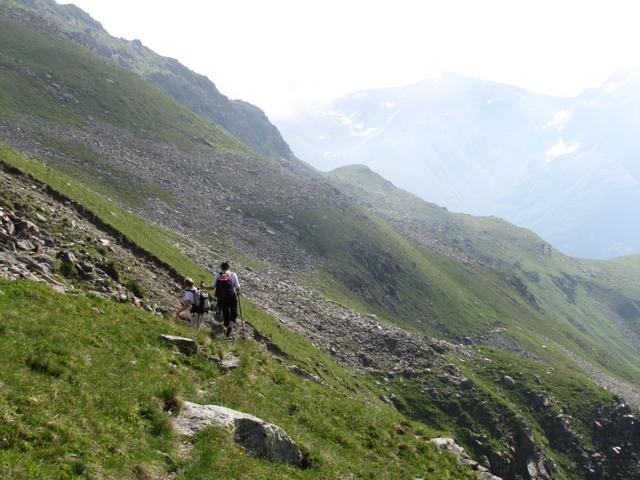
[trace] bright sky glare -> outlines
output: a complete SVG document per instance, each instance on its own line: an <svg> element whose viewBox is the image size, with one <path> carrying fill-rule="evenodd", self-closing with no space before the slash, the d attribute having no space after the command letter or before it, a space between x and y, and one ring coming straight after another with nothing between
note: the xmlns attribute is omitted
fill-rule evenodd
<svg viewBox="0 0 640 480"><path fill-rule="evenodd" d="M301 107L316 104L361 89L410 84L449 71L520 86L534 92L555 95L575 95L586 88L600 85L616 70L640 63L636 47L640 44L639 3L632 0L360 0L108 0L58 0L62 3L74 3L89 13L113 35L130 39L138 38L158 53L176 58L193 70L208 76L224 94L256 104L273 117L285 115Z"/></svg>

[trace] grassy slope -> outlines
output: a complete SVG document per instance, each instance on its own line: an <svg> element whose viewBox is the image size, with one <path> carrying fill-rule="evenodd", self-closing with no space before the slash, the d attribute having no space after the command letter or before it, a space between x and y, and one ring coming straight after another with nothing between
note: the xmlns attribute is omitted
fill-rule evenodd
<svg viewBox="0 0 640 480"><path fill-rule="evenodd" d="M95 56L88 51L70 42L48 39L0 17L3 67L0 78L6 88L0 90L0 114L20 118L23 113L81 126L89 115L109 123L129 129L141 135L172 141L182 147L189 146L192 137L207 138L225 148L243 150L242 146L221 130L192 114L136 76ZM353 273L355 282L368 284L366 304L385 316L407 325L413 324L427 312L429 317L440 322L436 328L427 321L424 325L426 331L460 332L467 319L477 317L477 309L469 298L474 296L457 282L453 283L446 274L442 274L427 261L421 261L418 271L412 267L413 258L424 257L395 232L365 212L347 210L330 212L330 218L325 220L326 212L299 212L311 221L317 221L319 234L309 229L309 223L298 226L306 239L302 242L311 251L332 258L328 271L341 263L349 266ZM166 194L152 184L129 185L130 176L124 176L124 181L118 181L118 172L110 172L109 183L102 182L100 175L92 176L72 166L53 164L74 176L73 187L79 181L104 195L114 195L125 204L135 202L143 193L162 197ZM351 252L350 245L366 238L367 252L374 255L390 253L390 264L399 264L404 272L395 288L399 298L390 302L382 280L372 282L382 265L376 265L376 271L362 256L363 252ZM56 148L97 165L96 171L109 167L91 152L78 151L79 145L63 144L55 138L49 141ZM78 99L78 104L73 101L62 103L50 94L44 94L52 82L59 82ZM49 178L60 183L53 170L46 171L34 164L32 168L39 170L40 178ZM102 217L108 219L108 207L100 206ZM148 242L141 233L135 241ZM122 223L118 218L112 218L107 223ZM495 318L494 313L488 312L486 318Z"/></svg>
<svg viewBox="0 0 640 480"><path fill-rule="evenodd" d="M0 115L22 121L25 113L59 123L81 127L91 118L125 128L139 135L172 143L183 148L193 148L204 140L225 151L252 152L250 148L240 142L220 127L196 115L163 93L141 77L97 56L88 50L70 41L47 38L0 15ZM76 100L59 101L57 92L67 92Z"/></svg>
<svg viewBox="0 0 640 480"><path fill-rule="evenodd" d="M290 332L285 333L288 349L304 356L290 360L310 368L325 365L319 372L334 388L320 386L289 373L280 363L250 342L222 345L199 334L199 339L212 353L234 349L243 359L242 367L224 376L200 355L185 357L160 344L159 333L193 336L190 330L132 307L94 298L58 294L34 283L0 281L0 360L3 366L0 387L0 470L5 478L78 478L82 476L116 478L177 470L180 478L209 478L214 471L217 478L345 478L352 474L362 478L378 478L382 468L390 478L421 476L428 478L471 478L446 457L438 457L426 441L432 431L407 420L375 397L375 384L361 376L350 377L349 373ZM212 430L200 435L193 455L182 462L177 455L177 439L162 408L177 398L224 405L250 412L282 426L310 453L314 466L306 471L246 456L222 431ZM266 331L279 329L274 320L262 314L251 318Z"/></svg>
<svg viewBox="0 0 640 480"><path fill-rule="evenodd" d="M395 471L390 469L390 477L403 476L409 472L403 469L415 466L421 474L428 475L429 470L419 470L422 444L398 439L380 432L404 431L406 427L396 428L392 423L372 424L357 419L355 426L347 422L350 432L357 436L357 441L343 435L344 425L340 428L336 424L345 424L344 412L353 410L364 414L370 408L369 403L380 404L366 389L376 390L367 379L361 378L352 384L347 373L305 342L293 336L251 305L246 305L246 314L269 336L286 351L293 355L296 362L311 370L326 367L320 372L347 383L345 388L361 399L363 390L366 408L351 404L329 409L328 404L336 400L329 398L326 411L331 412L324 425L310 424L308 419L303 420L304 428L287 423L288 413L280 412L284 419L281 424L293 432L301 432L300 436L310 435L307 428L324 437L327 443L336 443L344 449L343 456L317 442L318 451L327 452L334 464L345 463L345 458L356 452L356 456L365 458L366 466L346 460L348 471L361 473L363 477L375 477L379 471L381 462L397 462ZM75 181L35 160L30 160L4 146L0 150L0 155L4 161L32 174L85 206L103 221L119 230L130 239L172 266L182 273L197 277L205 273L173 248L180 239L172 234L147 224L136 217L121 210ZM195 451L195 462L184 467L190 478L204 477L214 465L231 476L245 470L253 473L258 478L277 475L304 475L297 471L274 470L271 465L246 457L238 457L237 461L221 455L219 434L212 432L202 435L203 441L198 444ZM382 223L362 212L365 228L358 222L351 225L354 229L354 238L370 237L380 245L390 245L394 256L406 257L420 254L415 248ZM353 216L336 214L318 222L332 228L323 231L326 235L307 245L310 249L321 248L326 240L333 239L324 255L341 250L350 240L349 236L339 235L344 229L344 223L353 222ZM425 272L432 271L434 275L439 275L439 288L457 276L456 283L468 279L463 267L449 266L453 273L440 274L437 266L440 261L447 265L454 265L437 255L429 254L433 263L427 262L421 267ZM235 404L229 403L228 398L222 398L223 403L245 409L266 417L270 410L266 404L254 409L254 404L260 396L248 395L246 389L236 388ZM136 462L145 465L151 461L151 468L162 468L145 456L155 440L147 439L139 448L139 454L129 463L117 463L113 469L131 469ZM36 472L50 472L51 452L32 452L43 457L24 460L30 465L23 465L24 469L34 468ZM369 437L373 437L374 450L381 456L379 461L366 456L367 450L359 450L362 444L372 445ZM430 475L434 478L446 478L448 466L442 466L437 459L431 469L438 474ZM261 393L268 400L285 394L272 390L268 380ZM332 470L333 466L324 466L322 472L332 478L346 476L345 470ZM455 417L444 415L447 419L437 424L442 428L456 430ZM291 394L291 402L295 403L300 394L291 384L285 382L284 389ZM464 308L487 308L491 313L493 307L484 305L474 296L474 302L464 304ZM97 463L101 466L106 457L100 457L95 464L90 461L76 468L96 468ZM445 309L452 294L444 287L442 301ZM314 405L317 392L310 395L307 405ZM450 318L456 318L444 309L437 314ZM506 304L500 297L500 293L496 293L494 300L501 305ZM460 310L454 310L463 321L466 314ZM162 392L146 392L149 398ZM315 444L312 439L303 444L308 447ZM476 285L459 295L468 295ZM257 372L252 376L263 377L264 372ZM381 412L372 410L377 419ZM352 394L343 390L347 398ZM494 322L496 318L492 317L487 322ZM517 298L506 303L518 302ZM233 446L226 443L227 447L233 450ZM383 455L391 454L391 460ZM326 461L320 458L319 465ZM83 439L76 439L81 445ZM421 401L423 406L430 403ZM68 469L77 467L66 465ZM332 223L337 217L338 223ZM422 418L432 424L428 418ZM378 443L381 434L383 440ZM395 417L401 422L401 417ZM268 419L280 418L275 416Z"/></svg>
<svg viewBox="0 0 640 480"><path fill-rule="evenodd" d="M415 474L429 478L468 478L466 474L446 457L437 457L424 441L433 431L409 422L377 399L377 387L367 377L355 376L249 303L244 304L245 316L291 358L291 362L321 374L337 391L300 380L250 343L235 346L247 365L230 376L220 377L216 368L199 358L188 360L178 356L177 369L168 365L177 357L158 345L159 332L192 336L192 331L132 308L96 299L56 295L39 285L3 283L0 289L1 335L4 371L13 373L2 376L2 412L7 434L0 462L8 478L71 478L84 474L119 475L179 468L183 478L207 478L214 471L227 478L340 478L355 474L364 478L377 478L383 468L391 479ZM247 457L219 431L203 432L191 458L184 464L168 465L157 450L176 456L175 436L166 428L166 416L157 405L175 395L192 401L218 403L253 413L283 426L298 441L310 451L315 467L303 471ZM62 174L5 147L0 150L1 160L35 176L89 209L97 217L185 275L199 276L207 274L173 247L178 238L127 213ZM91 309L94 305L106 313L98 315ZM42 418L56 418L45 425L40 425ZM228 348L214 343L213 350Z"/></svg>
<svg viewBox="0 0 640 480"><path fill-rule="evenodd" d="M629 261L620 260L627 268L609 269L612 273L608 291L601 287L595 295L592 277L580 267L580 263L555 251L549 255L545 254L545 242L530 231L516 227L498 218L483 218L451 213L399 189L364 167L352 166L339 169L330 174L336 180L355 197L365 201L386 214L398 218L408 215L426 231L434 234L444 242L495 268L502 278L515 276L524 282L545 314L531 308L529 313L524 309L514 312L509 333L525 345L533 340L534 351L540 352L540 343L550 343L538 336L530 338L531 330L561 343L593 362L625 379L640 383L639 354L630 343L611 323L602 308L602 302L611 301L614 293L626 292L632 300L640 298L639 291L633 292L624 284L631 280L636 285L640 269L629 268ZM625 275L614 276L615 271L624 271ZM501 291L495 284L491 290ZM610 262L601 265L616 265ZM507 291L502 293L513 295Z"/></svg>
<svg viewBox="0 0 640 480"><path fill-rule="evenodd" d="M352 378L349 372L246 302L245 315L299 365L315 371L337 387L337 392L299 379L248 343L237 347L248 365L231 376L220 378L217 369L199 359L180 361L175 369L167 365L175 356L158 347L157 334L161 332L189 335L190 331L142 312L95 299L73 298L56 295L37 285L4 283L0 297L3 324L2 351L7 354L2 363L10 366L11 377L3 377L2 413L11 421L1 463L10 478L64 478L85 473L118 475L180 467L183 478L207 478L213 470L230 479L250 474L253 478L341 478L353 473L364 478L376 478L383 467L390 478L419 474L429 478L466 478L466 474L445 458L436 457L424 441L429 431L408 422L376 398L373 382L363 377ZM310 451L316 465L306 472L247 457L219 431L203 433L191 461L174 467L165 465L157 450L175 455L175 439L166 426L166 417L157 406L167 395L177 394L182 398L202 402L215 402L247 411L280 424ZM102 221L185 275L202 276L207 274L173 247L181 239L124 211L67 176L1 145L1 160L34 176L87 208ZM41 418L57 418L43 427L38 427ZM90 307L99 306L106 314L97 316ZM23 323L27 309L29 322ZM112 375L115 370L127 375ZM49 395L54 402L43 401ZM131 437L139 439L131 446ZM124 390L126 395L113 395Z"/></svg>
<svg viewBox="0 0 640 480"><path fill-rule="evenodd" d="M331 260L317 278L325 280L324 289L334 295L342 290L333 273L343 268L365 287L365 295L359 298L346 294L343 298L406 325L422 320L420 327L428 332L445 332L454 335L484 333L489 326L508 326L512 336L528 348L540 351L540 338L531 335L531 330L542 330L554 338L560 333L549 320L539 315L493 272L468 268L413 245L388 226L365 211L351 210L296 212L297 227L303 234L304 247ZM140 80L106 62L93 58L90 53L64 42L55 43L20 29L0 18L4 22L8 51L1 59L0 81L7 87L0 96L0 112L20 120L23 112L74 125L82 126L88 112L100 119L132 130L141 135L168 140L183 148L192 148L191 137L200 135L222 148L243 150L229 136L215 137L220 130L184 111ZM48 183L90 209L104 222L113 226L184 274L200 278L205 273L173 248L181 240L170 233L150 226L92 193L77 181L2 147L1 154L4 159ZM63 106L57 99L41 95L49 69L54 79L64 78L65 85L80 100ZM493 230L506 229L501 235L503 258L518 258L518 242L530 242L497 220ZM385 282L378 282L380 269L401 268L400 283L393 285L399 298L390 304ZM484 221L468 218L467 222L480 222L472 246L480 253L486 247L485 258L491 258L493 246L485 237ZM290 334L267 322L266 326L281 345L291 346ZM206 470L214 451L208 443L201 443L203 463L189 468ZM267 210L259 213L277 229L276 218L282 212ZM559 353L550 348L543 354L551 362L563 360ZM247 304L247 314L256 318L263 318L256 308ZM26 69L12 61L24 54L28 60ZM628 367L610 361L610 368L621 373ZM310 368L309 359L318 356L315 350L312 355L298 356ZM60 48L73 62L67 62L58 58ZM19 82L24 84L24 98L16 94ZM51 56L58 62L53 70L48 66ZM116 106L107 111L100 109L111 102ZM301 344L294 348L304 351L310 347ZM126 192L116 192L126 203ZM450 417L443 425L453 427ZM138 97L143 91L152 97ZM354 244L365 248L353 251ZM541 323L534 328L530 325L533 321ZM89 87L83 86L89 76ZM141 99L151 104L138 104ZM454 228L451 235L461 233ZM106 76L95 75L96 70ZM90 183L93 190L101 191ZM149 120L157 117L158 123Z"/></svg>
<svg viewBox="0 0 640 480"><path fill-rule="evenodd" d="M603 261L593 261L589 263L606 274L591 280L590 284L595 284L600 298L610 304L614 312L621 317L636 333L640 334L640 280L640 255L620 257L616 259Z"/></svg>
<svg viewBox="0 0 640 480"><path fill-rule="evenodd" d="M414 246L387 225L363 210L348 208L343 210L295 212L304 247L331 260L313 279L329 293L362 309L371 309L382 316L407 326L417 326L426 332L453 335L474 334L485 331L488 326L507 323L518 317L530 317L530 309L491 272L472 270ZM147 136L172 141L183 148L191 146L192 137L206 138L222 148L244 150L242 146L221 130L192 114L136 76L96 57L88 51L70 42L47 39L0 17L0 38L3 52L0 79L6 88L0 90L0 113L18 118L24 113L81 126L89 115ZM113 195L125 204L135 202L141 195L166 196L166 192L151 184L129 184L130 175L118 182L118 172L109 172L108 181L67 165L52 165L74 175L70 185L54 172L32 161L29 167L39 178L52 183L59 189L73 191L80 203L92 206L103 220L122 230L123 223L140 221L133 217L114 213L109 205L83 193L78 181L105 195ZM92 152L79 151L79 145L64 144L54 138L49 141L57 148L96 165L96 171L109 167ZM148 249L152 247L162 249L164 244L149 246L156 240L141 223L138 228L131 231L132 240ZM61 102L47 92L53 82L60 82L78 101ZM342 269L347 270L349 287L361 292L360 298L342 293L343 287L332 273ZM182 263L173 249L164 252L173 267ZM267 221L276 219L281 212L264 209L260 212ZM391 271L391 278L383 278Z"/></svg>
<svg viewBox="0 0 640 480"><path fill-rule="evenodd" d="M181 466L185 478L205 478L213 470L223 472L231 479L249 471L256 478L318 477L341 478L351 471L365 478L378 478L383 464L390 462L388 478L404 477L414 473L430 478L447 478L450 467L423 451L424 430L411 423L420 438L406 435L402 417L393 415L375 398L381 393L388 393L364 376L351 377L350 372L336 365L327 357L250 304L245 304L245 313L258 328L292 357L291 361L320 374L336 386L339 400L319 387L301 382L280 368L266 376L257 358L275 368L275 364L249 346L243 346L240 352L253 367L222 390L219 385L204 398L192 395L199 389L207 391L210 385L192 377L182 377L176 382L195 382L196 387L182 386L181 397L197 401L215 401L250 412L281 424L298 440L317 457L317 468L305 472L279 467L240 454L229 457L221 454L220 443L225 445L224 451L239 451L216 431L203 434L194 451L193 462ZM182 273L198 277L206 273L174 248L178 237L125 212L68 177L3 146L0 151L2 160L36 177L85 206L98 217ZM486 385L478 396L464 396L456 401L453 392L431 401L409 382L395 386L408 415L437 429L455 432L456 436L472 446L471 433L481 431L493 434L483 422L484 415L473 417L471 406L489 401L487 412L499 412L508 419L525 407L491 393L495 388L480 372L475 380ZM86 444L96 433L82 427L70 441L80 449L88 449L94 456L87 459L69 457L69 461L55 463L60 451L37 448L18 463L14 444L7 455L14 455L7 463L17 462L19 472L31 471L34 478L67 471L102 468L109 457L108 443L118 438L118 423L106 411L98 409L93 413L114 422L114 432L99 432L96 442L104 445ZM167 468L150 453L159 447L171 449L172 436L167 434L147 435L136 453L127 458L107 462L107 467L119 472L129 471L139 464L148 470ZM128 413L135 412L134 400L153 404L164 392L142 386L127 402ZM59 354L44 342L42 349L45 359L52 358L52 369L77 362L64 359L73 355L65 351ZM593 388L579 371L562 369L559 376L573 377L583 392ZM105 322L126 318L110 308L125 308L97 302L106 313ZM301 411L323 412L321 424L310 415L288 415L289 403ZM70 317L65 314L63 297L53 297L62 303L52 309L62 315L54 321L65 323ZM185 330L167 323L161 323L163 331L185 334ZM93 399L88 399L88 408L96 408L104 391L100 389ZM519 361L511 355L501 354L508 359L500 363L506 372L511 372L509 362ZM560 361L551 348L546 355L550 365ZM601 392L587 395L595 402L606 400ZM151 330L145 341L154 346L156 330ZM50 413L54 416L65 406L53 403ZM140 430L156 428L136 418ZM154 384L163 385L165 378L151 375ZM78 299L86 309L97 301ZM211 381L207 368L198 365L197 369ZM573 413L575 400L567 396L568 408ZM156 411L150 420L162 422L162 415ZM64 430L73 419L67 418L59 427ZM82 332L82 328L75 324L68 332ZM132 311L137 323L143 313ZM128 337L116 330L113 338ZM142 329L157 319L142 322ZM28 433L33 425L28 423L23 430ZM525 372L532 368L523 360ZM121 328L130 329L131 325L125 322ZM450 478L463 478L459 472ZM310 389L303 393L300 384ZM135 355L145 353L134 348ZM47 412L38 411L40 416L46 416ZM24 316L22 308L15 313ZM95 376L86 382L98 381Z"/></svg>

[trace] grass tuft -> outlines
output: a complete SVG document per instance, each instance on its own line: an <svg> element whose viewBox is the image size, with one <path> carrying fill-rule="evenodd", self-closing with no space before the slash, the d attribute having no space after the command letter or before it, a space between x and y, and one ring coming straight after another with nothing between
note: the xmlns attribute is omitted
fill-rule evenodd
<svg viewBox="0 0 640 480"><path fill-rule="evenodd" d="M31 355L26 359L25 363L32 371L48 375L55 378L59 378L65 373L65 369L57 361L46 354L39 353Z"/></svg>
<svg viewBox="0 0 640 480"><path fill-rule="evenodd" d="M124 286L138 298L145 298L145 293L144 289L140 283L136 280L131 278L125 279Z"/></svg>

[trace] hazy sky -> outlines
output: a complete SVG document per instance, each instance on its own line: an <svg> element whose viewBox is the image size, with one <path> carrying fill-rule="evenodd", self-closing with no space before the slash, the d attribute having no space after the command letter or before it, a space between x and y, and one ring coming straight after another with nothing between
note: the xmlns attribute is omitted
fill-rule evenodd
<svg viewBox="0 0 640 480"><path fill-rule="evenodd" d="M599 85L616 69L640 64L639 2L612 0L601 1L545 0L391 0L153 0L73 0L59 3L75 3L101 22L111 34L129 39L137 38L158 53L176 58L192 69L209 77L225 95L255 103L272 116L287 114L299 106L317 103L360 89L408 84L449 71L517 85L538 93L573 95L588 87Z"/></svg>

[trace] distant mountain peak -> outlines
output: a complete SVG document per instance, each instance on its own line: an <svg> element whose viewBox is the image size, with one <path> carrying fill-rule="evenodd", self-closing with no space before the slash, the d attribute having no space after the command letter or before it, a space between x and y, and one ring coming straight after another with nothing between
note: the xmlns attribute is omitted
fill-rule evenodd
<svg viewBox="0 0 640 480"><path fill-rule="evenodd" d="M624 253L640 252L640 219L634 206L640 204L640 169L636 160L640 152L637 126L640 121L640 75L634 72L615 75L600 88L592 89L576 97L563 98L534 94L517 87L449 72L405 87L372 89L337 99L323 111L308 112L280 121L279 125L298 156L323 171L356 163L367 165L397 186L452 210L478 215L495 215L534 230L563 251L577 256L605 258Z"/></svg>

